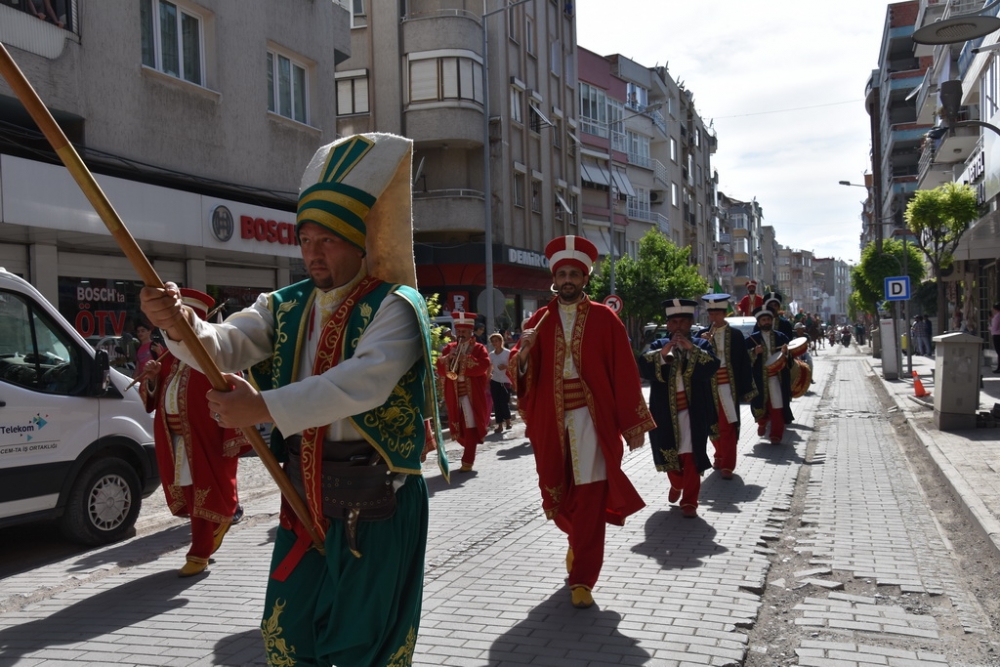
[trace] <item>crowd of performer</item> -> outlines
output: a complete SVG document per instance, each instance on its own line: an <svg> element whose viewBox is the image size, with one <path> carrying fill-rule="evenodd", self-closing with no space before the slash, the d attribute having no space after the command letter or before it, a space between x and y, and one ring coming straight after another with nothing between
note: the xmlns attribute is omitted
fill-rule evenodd
<svg viewBox="0 0 1000 667"><path fill-rule="evenodd" d="M478 448L490 434L512 429L511 399L514 395L535 460L542 511L566 537L565 563L570 604L589 608L603 566L606 524L621 526L646 504L621 467L625 449L636 450L649 441L656 470L666 473L667 497L686 518L697 518L702 475L713 467L725 481L736 475L741 403L750 403L759 434L779 446L792 416L790 401L810 383L804 340L781 314L782 297L748 282L748 295L735 304L727 293L702 296L711 326L695 329L696 300L668 294L662 303L668 332L637 359L623 323L610 307L591 300L586 293L598 250L581 236L556 237L545 247L555 296L527 320L511 350L500 333L488 337L473 312L453 312L454 336L435 358L428 307L415 288L408 168L413 144L400 136L373 134L346 137L320 149L304 173L295 230L309 279L272 292L220 324L204 321L211 298L173 286L142 289L142 312L164 335L169 354L141 375L147 405L159 412L157 444L165 493L175 512L192 518L192 547L178 575L205 573L236 511L235 456L247 449L239 430L271 422L270 450L287 476L260 627L270 665L410 665L419 626L429 507L421 462L433 450L444 480L451 481L438 410L438 397L446 407L448 432L462 447L460 472L472 473ZM226 374L231 391L209 390L189 342L195 337ZM729 310L752 313L759 327L748 337L726 322ZM648 407L641 379L650 383Z"/></svg>

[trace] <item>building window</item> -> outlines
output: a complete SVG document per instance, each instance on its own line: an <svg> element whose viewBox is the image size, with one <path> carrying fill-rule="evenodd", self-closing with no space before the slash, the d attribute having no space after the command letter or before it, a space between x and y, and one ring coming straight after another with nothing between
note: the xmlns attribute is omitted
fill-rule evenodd
<svg viewBox="0 0 1000 667"><path fill-rule="evenodd" d="M202 52L202 17L165 0L142 0L140 5L142 64L174 77L199 85L203 84L204 76L203 72L204 66Z"/></svg>
<svg viewBox="0 0 1000 667"><path fill-rule="evenodd" d="M675 138L671 136L669 143L670 158L675 164L677 161L677 143Z"/></svg>
<svg viewBox="0 0 1000 667"><path fill-rule="evenodd" d="M650 156L650 141L649 137L629 131L627 132L628 146L628 158L630 163L647 168L652 168L652 162Z"/></svg>
<svg viewBox="0 0 1000 667"><path fill-rule="evenodd" d="M521 40L520 23L518 19L518 11L516 8L508 9L508 24L509 36L511 40L519 44Z"/></svg>
<svg viewBox="0 0 1000 667"><path fill-rule="evenodd" d="M409 62L409 102L437 101L451 99L462 99L471 100L481 104L483 100L482 81L482 66L478 61L466 57L416 58Z"/></svg>
<svg viewBox="0 0 1000 667"><path fill-rule="evenodd" d="M608 137L607 125L608 119L607 115L608 111L607 99L604 91L581 81L579 85L580 93L580 129L589 134L604 137Z"/></svg>
<svg viewBox="0 0 1000 667"><path fill-rule="evenodd" d="M678 207L679 204L678 199L678 187L676 183L671 183L671 202L674 207Z"/></svg>
<svg viewBox="0 0 1000 667"><path fill-rule="evenodd" d="M336 76L337 92L337 115L365 114L369 112L369 101L368 78L367 74L360 76L343 76L339 74Z"/></svg>
<svg viewBox="0 0 1000 667"><path fill-rule="evenodd" d="M650 208L650 191L641 187L635 187L635 196L629 196L627 199L627 213L628 217L644 220L652 220Z"/></svg>
<svg viewBox="0 0 1000 667"><path fill-rule="evenodd" d="M553 75L558 76L562 76L562 52L561 41L557 39L553 39L550 43L550 53L549 58L550 70Z"/></svg>
<svg viewBox="0 0 1000 667"><path fill-rule="evenodd" d="M523 123L524 92L520 88L512 87L510 99L511 101L511 121L519 123Z"/></svg>
<svg viewBox="0 0 1000 667"><path fill-rule="evenodd" d="M573 213L570 216L570 224L575 225L577 219L576 215L577 209L578 199L576 195L571 195L569 201L569 206Z"/></svg>
<svg viewBox="0 0 1000 667"><path fill-rule="evenodd" d="M627 105L631 110L643 111L648 104L648 91L643 87L631 82L627 84Z"/></svg>
<svg viewBox="0 0 1000 667"><path fill-rule="evenodd" d="M528 54L532 55L536 55L536 46L534 22L531 16L525 16L525 47Z"/></svg>
<svg viewBox="0 0 1000 667"><path fill-rule="evenodd" d="M366 27L367 23L366 0L348 0L350 3L351 18L350 27L355 28Z"/></svg>
<svg viewBox="0 0 1000 667"><path fill-rule="evenodd" d="M280 53L267 51L268 110L282 116L306 124L308 119L306 114L307 98L306 70L303 65Z"/></svg>
<svg viewBox="0 0 1000 667"><path fill-rule="evenodd" d="M531 187L532 185L531 202L531 210L537 213L541 213L542 209L541 202L542 198L541 193L541 182L532 178Z"/></svg>
<svg viewBox="0 0 1000 667"><path fill-rule="evenodd" d="M624 127L624 104L616 100L608 99L608 109L609 131L612 149L622 152L628 152L628 144Z"/></svg>
<svg viewBox="0 0 1000 667"><path fill-rule="evenodd" d="M559 149L562 147L562 120L556 117L552 122L552 130L551 135L554 148Z"/></svg>
<svg viewBox="0 0 1000 667"><path fill-rule="evenodd" d="M514 202L515 206L524 208L525 203L525 195L524 191L525 187L525 175L521 173L517 172L514 175Z"/></svg>

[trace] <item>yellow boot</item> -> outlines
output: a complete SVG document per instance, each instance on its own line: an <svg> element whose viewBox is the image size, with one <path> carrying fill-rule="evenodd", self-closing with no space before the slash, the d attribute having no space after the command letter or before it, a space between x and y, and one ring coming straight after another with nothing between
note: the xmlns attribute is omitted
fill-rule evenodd
<svg viewBox="0 0 1000 667"><path fill-rule="evenodd" d="M571 573L574 559L574 555L572 547L569 547L567 551L566 558L566 567L567 573Z"/></svg>
<svg viewBox="0 0 1000 667"><path fill-rule="evenodd" d="M220 548L224 538L230 527L231 523L225 523L219 525L214 532L214 539L212 553L213 554Z"/></svg>
<svg viewBox="0 0 1000 667"><path fill-rule="evenodd" d="M208 559L205 559L189 556L185 565L177 571L179 577L183 578L193 576L201 573L206 570L208 563Z"/></svg>
<svg viewBox="0 0 1000 667"><path fill-rule="evenodd" d="M588 587L580 585L571 589L572 599L573 606L577 608L590 608L594 603L591 591Z"/></svg>

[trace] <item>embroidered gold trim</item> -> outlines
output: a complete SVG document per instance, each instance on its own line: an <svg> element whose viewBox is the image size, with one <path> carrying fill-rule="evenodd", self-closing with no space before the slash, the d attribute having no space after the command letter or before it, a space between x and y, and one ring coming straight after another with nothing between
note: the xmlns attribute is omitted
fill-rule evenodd
<svg viewBox="0 0 1000 667"><path fill-rule="evenodd" d="M279 625L280 617L286 605L281 599L277 599L272 609L271 616L261 622L261 628L268 664L272 667L293 667L296 663L294 646L289 647L284 639L280 636L283 632L283 628Z"/></svg>

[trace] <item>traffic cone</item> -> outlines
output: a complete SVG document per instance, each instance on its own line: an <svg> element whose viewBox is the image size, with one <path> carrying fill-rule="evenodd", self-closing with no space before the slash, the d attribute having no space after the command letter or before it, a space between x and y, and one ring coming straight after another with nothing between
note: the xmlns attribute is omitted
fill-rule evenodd
<svg viewBox="0 0 1000 667"><path fill-rule="evenodd" d="M920 380L918 372L915 369L912 373L914 380L914 391L916 397L926 397L930 395L930 392L926 391L926 390L921 380Z"/></svg>

